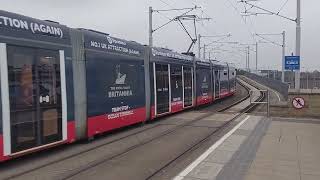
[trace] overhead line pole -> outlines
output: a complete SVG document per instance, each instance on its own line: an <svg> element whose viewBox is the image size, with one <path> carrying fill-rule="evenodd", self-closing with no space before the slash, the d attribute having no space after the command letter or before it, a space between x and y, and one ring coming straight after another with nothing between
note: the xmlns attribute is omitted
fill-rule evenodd
<svg viewBox="0 0 320 180"><path fill-rule="evenodd" d="M301 0L297 0L297 11L296 28L296 56L300 56L301 46ZM299 91L300 89L300 70L297 70L295 73L295 89ZM301 65L301 62L300 63Z"/></svg>
<svg viewBox="0 0 320 180"><path fill-rule="evenodd" d="M247 62L248 66L248 72L250 72L250 46L246 47L248 48L248 64Z"/></svg>
<svg viewBox="0 0 320 180"><path fill-rule="evenodd" d="M256 67L255 68L257 74L258 71L258 42L256 42Z"/></svg>
<svg viewBox="0 0 320 180"><path fill-rule="evenodd" d="M153 27L152 29L153 25L152 20L152 15L153 11L152 7L149 7L149 45L151 49L153 46L153 35L152 37L153 31Z"/></svg>
<svg viewBox="0 0 320 180"><path fill-rule="evenodd" d="M247 58L246 59L246 68L249 72L250 70L250 51L252 51L256 53L256 69L257 71L258 63L258 44L257 42L254 44L241 44L239 45L245 46L245 50ZM256 50L255 51L250 49L250 46L255 46L256 48Z"/></svg>
<svg viewBox="0 0 320 180"><path fill-rule="evenodd" d="M198 58L201 58L201 34L198 34Z"/></svg>
<svg viewBox="0 0 320 180"><path fill-rule="evenodd" d="M284 30L282 34L283 38L282 36L283 39L282 52L282 73L281 80L284 84L285 80L285 56L286 42L285 38L286 34Z"/></svg>
<svg viewBox="0 0 320 180"><path fill-rule="evenodd" d="M206 45L204 43L203 52L203 59L207 58L206 57Z"/></svg>
<svg viewBox="0 0 320 180"><path fill-rule="evenodd" d="M247 50L248 52L247 48L245 48L246 60L246 65L245 69L248 70L248 54Z"/></svg>

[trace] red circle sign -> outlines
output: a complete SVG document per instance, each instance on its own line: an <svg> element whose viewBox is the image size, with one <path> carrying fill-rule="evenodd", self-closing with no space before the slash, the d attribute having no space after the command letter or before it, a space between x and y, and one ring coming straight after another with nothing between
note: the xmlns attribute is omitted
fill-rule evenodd
<svg viewBox="0 0 320 180"><path fill-rule="evenodd" d="M301 109L305 107L305 100L301 97L296 97L294 98L293 99L292 104L294 108L299 109Z"/></svg>

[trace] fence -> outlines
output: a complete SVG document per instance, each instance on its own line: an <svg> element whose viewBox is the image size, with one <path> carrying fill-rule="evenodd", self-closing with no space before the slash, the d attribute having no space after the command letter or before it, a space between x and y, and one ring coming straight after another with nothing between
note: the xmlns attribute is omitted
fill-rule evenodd
<svg viewBox="0 0 320 180"><path fill-rule="evenodd" d="M320 89L320 72L318 71L315 71L311 72L301 72L300 79L300 88L303 89ZM281 76L282 72L281 71L269 70L261 70L259 73L259 75L267 78L276 80L281 81ZM285 81L289 86L289 88L294 88L295 77L295 73L290 71L286 71L285 74Z"/></svg>

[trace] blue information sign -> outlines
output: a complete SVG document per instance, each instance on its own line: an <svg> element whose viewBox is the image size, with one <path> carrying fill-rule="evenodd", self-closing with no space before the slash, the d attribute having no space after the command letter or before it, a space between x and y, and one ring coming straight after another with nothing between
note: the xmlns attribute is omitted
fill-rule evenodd
<svg viewBox="0 0 320 180"><path fill-rule="evenodd" d="M285 56L285 70L300 70L300 56Z"/></svg>

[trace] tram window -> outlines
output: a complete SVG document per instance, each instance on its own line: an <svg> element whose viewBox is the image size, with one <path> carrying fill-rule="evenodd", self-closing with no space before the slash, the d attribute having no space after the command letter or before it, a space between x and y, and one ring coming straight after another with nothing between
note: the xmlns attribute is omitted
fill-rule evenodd
<svg viewBox="0 0 320 180"><path fill-rule="evenodd" d="M35 85L34 76L34 53L32 49L26 48L20 48L19 52L13 47L8 46L8 54L10 61L8 61L8 71L10 98L10 104L11 108L18 109L23 109L34 105L34 97L35 95L33 90Z"/></svg>
<svg viewBox="0 0 320 180"><path fill-rule="evenodd" d="M157 113L160 114L167 112L169 112L169 83L168 70L168 66L166 65L156 64L156 77L157 95Z"/></svg>
<svg viewBox="0 0 320 180"><path fill-rule="evenodd" d="M56 104L58 100L58 96L61 96L61 92L56 90L61 88L60 83L61 85L60 78L60 71L59 64L55 63L57 62L57 58L55 56L49 55L45 55L45 53L43 53L43 54L39 56L38 73L39 81L39 85L40 95L49 95L50 98L46 104L47 105L52 104Z"/></svg>
<svg viewBox="0 0 320 180"><path fill-rule="evenodd" d="M33 49L25 48L8 46L8 71L9 93L10 103L11 129L13 142L13 146L15 146L18 148L13 148L13 152L18 151L28 147L20 147L26 142L30 142L30 147L37 145L36 138L37 133L36 124L36 118L37 114L35 109L36 105L35 98L36 95L34 90L36 86L36 83L34 79L34 70L35 66L34 61L34 53ZM24 111L25 108L28 111Z"/></svg>
<svg viewBox="0 0 320 180"><path fill-rule="evenodd" d="M7 45L8 61L8 78L9 88L10 110L11 139L12 151L16 152L27 149L46 144L61 140L62 137L61 112L62 114L61 95L59 53L58 51Z"/></svg>
<svg viewBox="0 0 320 180"><path fill-rule="evenodd" d="M184 102L184 106L187 107L192 106L192 68L188 67L184 67L184 99L185 97Z"/></svg>
<svg viewBox="0 0 320 180"><path fill-rule="evenodd" d="M171 68L171 83L172 99L174 102L174 99L178 99L181 100L182 98L182 67L180 66L176 66L172 65Z"/></svg>

